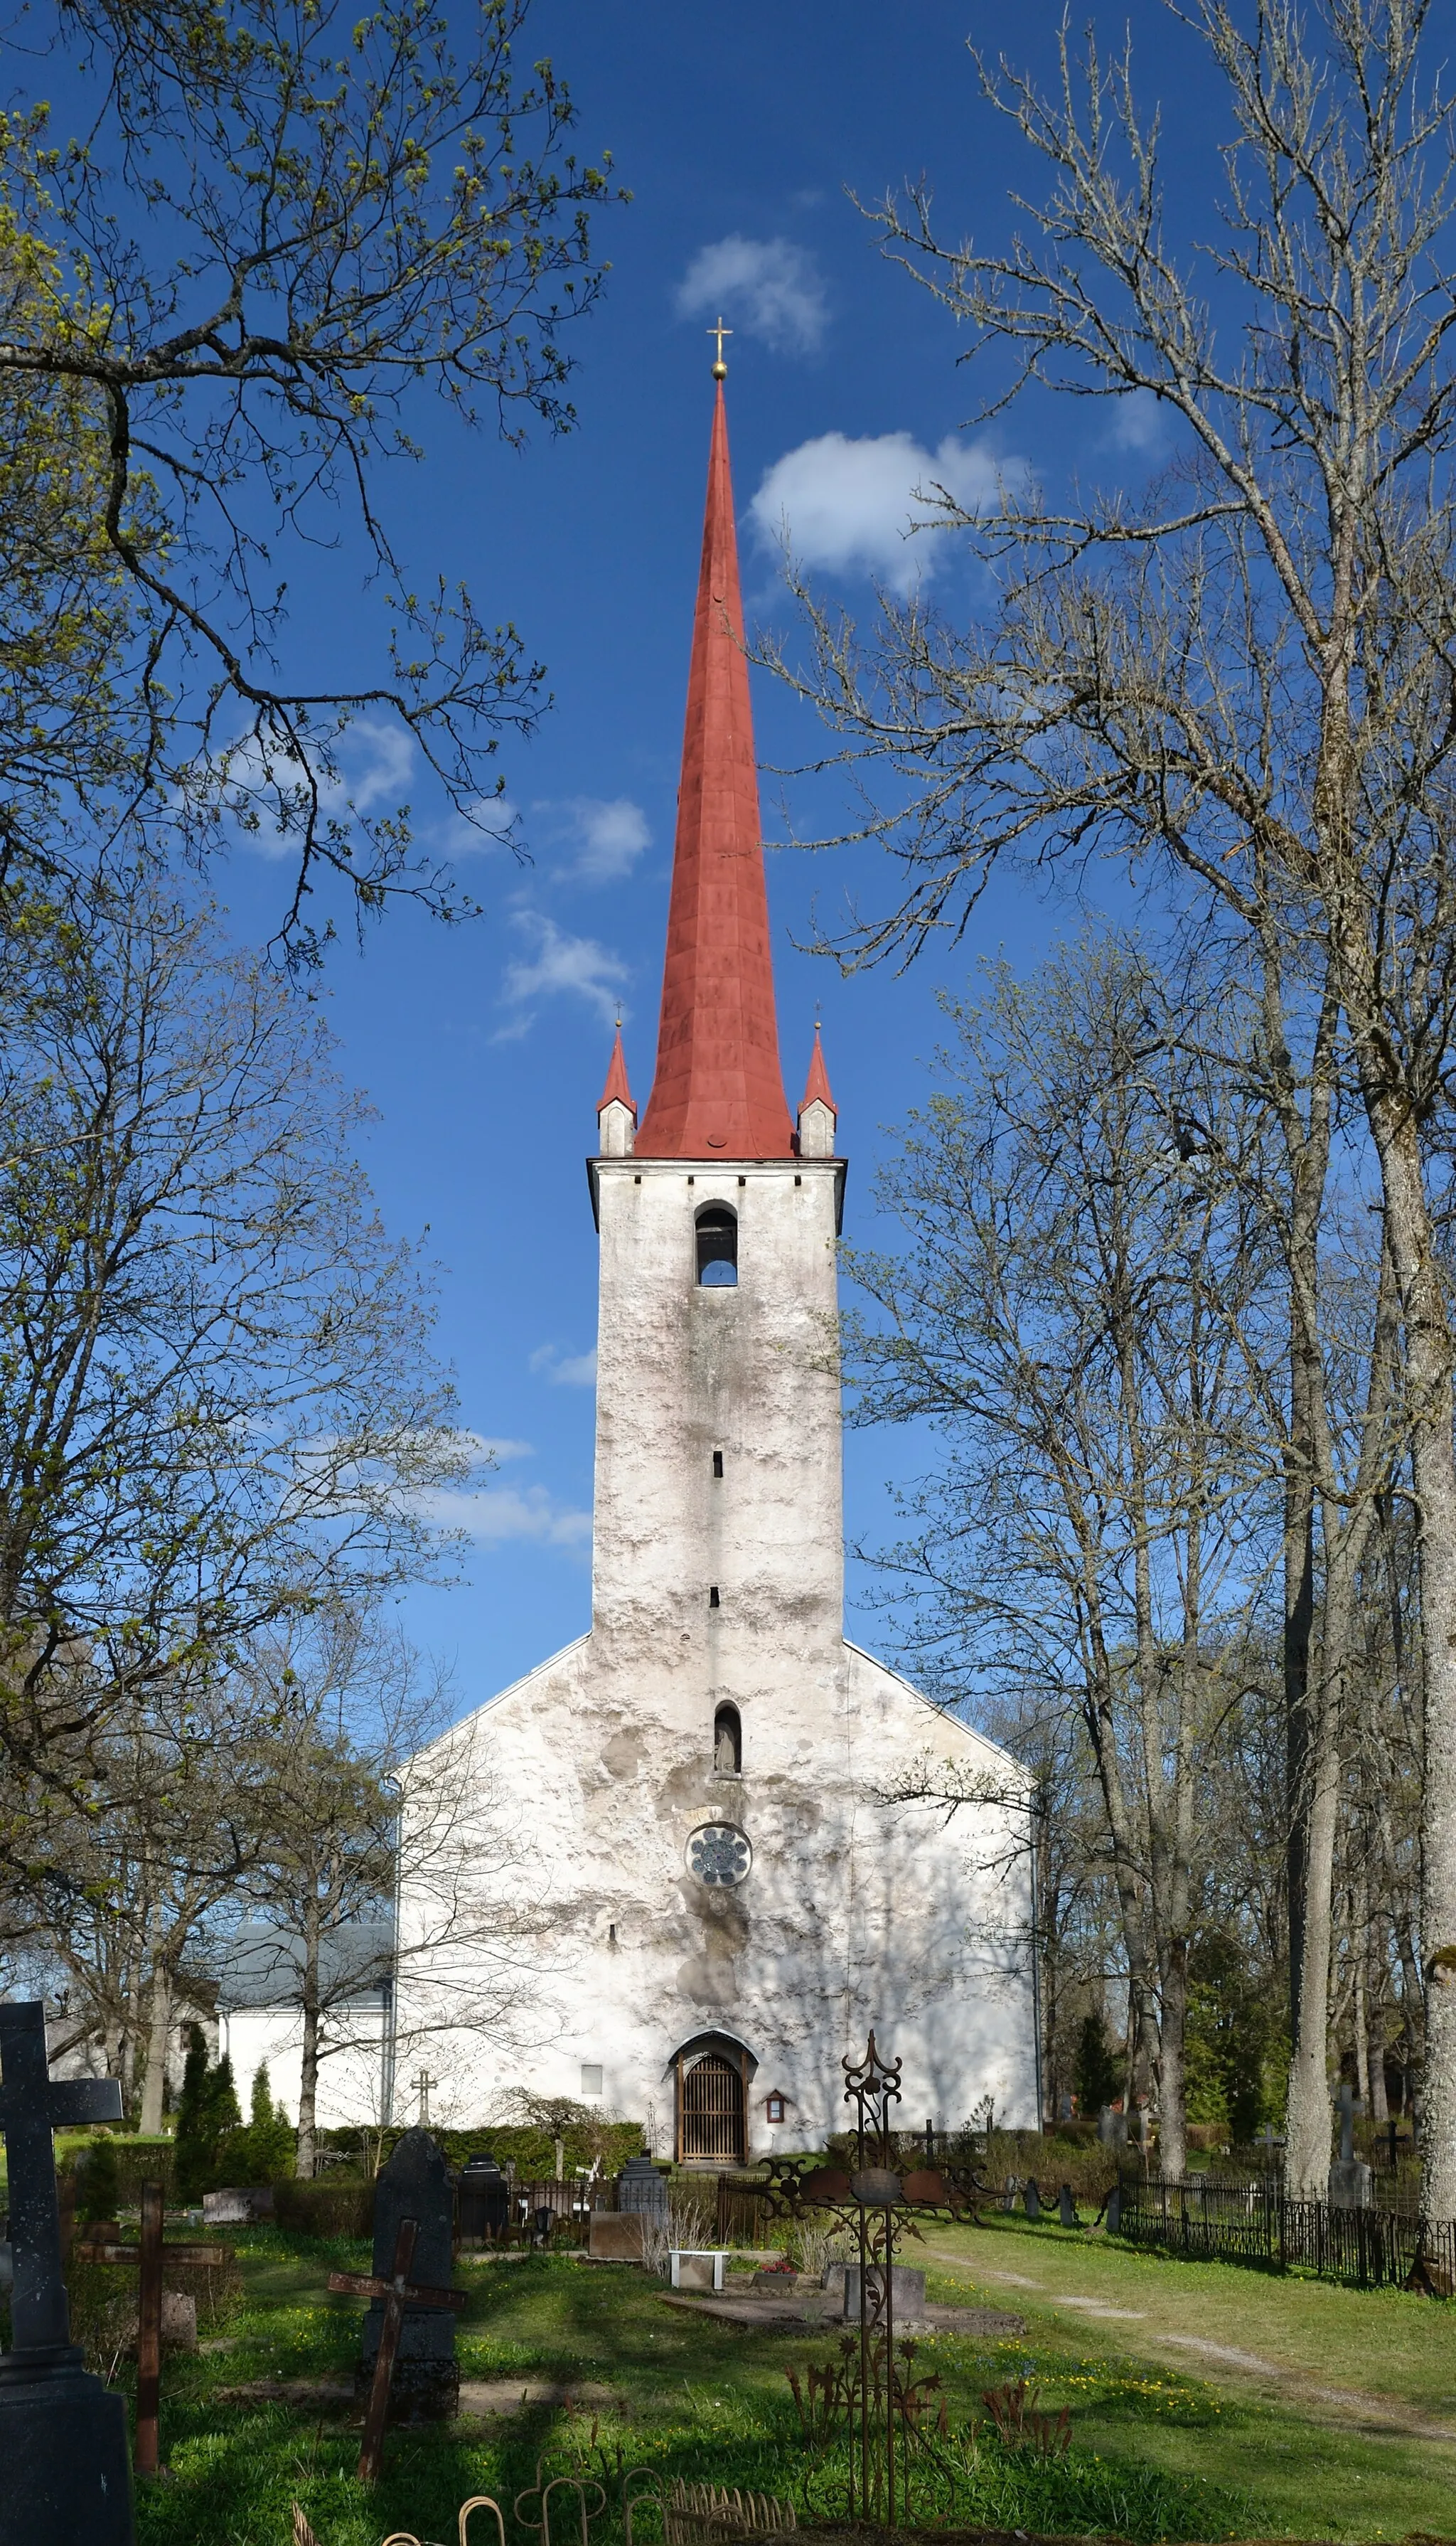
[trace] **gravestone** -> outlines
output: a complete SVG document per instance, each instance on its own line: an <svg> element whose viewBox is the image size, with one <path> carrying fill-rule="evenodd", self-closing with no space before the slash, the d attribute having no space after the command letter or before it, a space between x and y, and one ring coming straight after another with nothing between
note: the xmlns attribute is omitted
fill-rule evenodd
<svg viewBox="0 0 1456 2546"><path fill-rule="evenodd" d="M1339 2099L1341 2139L1340 2158L1330 2166L1328 2199L1330 2206L1344 2209L1364 2209L1373 2206L1373 2171L1368 2164L1353 2158L1353 2125L1354 2101L1351 2088L1346 2083L1341 2086Z"/></svg>
<svg viewBox="0 0 1456 2546"><path fill-rule="evenodd" d="M666 2219L669 2205L668 2184L665 2176L651 2158L639 2155L628 2160L617 2179L616 2192L618 2211L623 2214L636 2212Z"/></svg>
<svg viewBox="0 0 1456 2546"><path fill-rule="evenodd" d="M1128 2123L1126 2113L1109 2105L1102 2108L1099 2114L1097 2127L1099 2143L1106 2146L1125 2147L1128 2141Z"/></svg>
<svg viewBox="0 0 1456 2546"><path fill-rule="evenodd" d="M461 2241L498 2241L508 2222L510 2206L510 2186L493 2154L482 2152L470 2156L459 2177L456 2199L456 2216Z"/></svg>
<svg viewBox="0 0 1456 2546"><path fill-rule="evenodd" d="M382 2281L391 2277L401 2223L409 2218L419 2223L409 2277L416 2283L448 2287L452 2269L453 2185L444 2153L426 2130L417 2126L405 2132L376 2179L373 2238L373 2274ZM392 2413L395 2419L449 2419L458 2409L459 2374L454 2355L454 2315L448 2308L405 2307L392 2384ZM375 2299L365 2314L356 2385L362 2399L371 2388L384 2318L383 2301Z"/></svg>
<svg viewBox="0 0 1456 2546"><path fill-rule="evenodd" d="M1027 2180L1024 2192L1024 2205L1026 2218L1034 2222L1040 2220L1041 2206L1039 2190L1036 2180L1033 2176Z"/></svg>
<svg viewBox="0 0 1456 2546"><path fill-rule="evenodd" d="M1059 2205L1060 2225L1065 2228L1074 2228L1080 2225L1073 2192L1069 2183L1064 2182L1060 2188Z"/></svg>
<svg viewBox="0 0 1456 2546"><path fill-rule="evenodd" d="M1113 2235L1121 2233L1122 2189L1120 2178L1112 2187L1107 2197L1104 2213L1106 2232Z"/></svg>
<svg viewBox="0 0 1456 2546"><path fill-rule="evenodd" d="M590 2218L588 2252L592 2260L642 2263L645 2258L645 2232L648 2216L640 2212L615 2213L595 2210Z"/></svg>
<svg viewBox="0 0 1456 2546"><path fill-rule="evenodd" d="M892 2265L891 2296L895 2329L909 2329L926 2323L926 2270L896 2263ZM858 2324L860 2312L860 2265L855 2261L846 2266L844 2312L846 2320ZM868 2272L871 2295L883 2284L883 2266L869 2265Z"/></svg>
<svg viewBox="0 0 1456 2546"><path fill-rule="evenodd" d="M0 2358L0 2546L132 2546L133 2534L124 2403L84 2370L82 2350L70 2342L52 2136L54 2128L121 2118L121 2089L115 2080L50 2081L42 2007L40 2002L0 2002L0 2118L8 2164L12 2346Z"/></svg>
<svg viewBox="0 0 1456 2546"><path fill-rule="evenodd" d="M204 2193L202 2197L203 2224L240 2224L270 2220L275 2216L275 2187L268 2186L231 2186Z"/></svg>

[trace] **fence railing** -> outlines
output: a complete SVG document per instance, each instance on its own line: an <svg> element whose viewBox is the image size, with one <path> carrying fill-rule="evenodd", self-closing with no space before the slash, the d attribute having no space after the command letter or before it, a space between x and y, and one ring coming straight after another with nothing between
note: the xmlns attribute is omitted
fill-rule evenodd
<svg viewBox="0 0 1456 2546"><path fill-rule="evenodd" d="M1444 2298L1456 2295L1456 2221L1434 2221L1378 2208L1350 2209L1289 2198L1276 2178L1267 2176L1241 2184L1200 2180L1169 2181L1121 2173L1107 2213L1107 2225L1135 2245L1196 2258L1226 2260L1274 2271L1296 2268L1361 2287L1414 2287Z"/></svg>

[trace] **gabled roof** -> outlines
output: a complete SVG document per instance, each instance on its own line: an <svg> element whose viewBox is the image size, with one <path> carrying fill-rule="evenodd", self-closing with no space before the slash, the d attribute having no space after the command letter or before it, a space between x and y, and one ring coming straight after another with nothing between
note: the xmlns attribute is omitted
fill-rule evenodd
<svg viewBox="0 0 1456 2546"><path fill-rule="evenodd" d="M219 2013L298 2005L304 1951L301 1937L283 1927L251 1921L233 1931L218 1979L217 2003ZM357 1921L331 1930L320 1939L320 1981L324 1996L335 2004L379 1999L391 1979L394 1961L394 1932L391 1920Z"/></svg>

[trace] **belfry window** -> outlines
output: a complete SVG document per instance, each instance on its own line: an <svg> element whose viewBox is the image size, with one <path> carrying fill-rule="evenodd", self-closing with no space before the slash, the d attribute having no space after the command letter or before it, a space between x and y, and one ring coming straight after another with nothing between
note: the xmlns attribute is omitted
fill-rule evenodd
<svg viewBox="0 0 1456 2546"><path fill-rule="evenodd" d="M716 1772L740 1774L742 1765L742 1743L741 1721L737 1707L728 1701L716 1708L714 1723L714 1767Z"/></svg>
<svg viewBox="0 0 1456 2546"><path fill-rule="evenodd" d="M704 1287L731 1287L737 1284L737 1216L727 1205L713 1204L700 1209L695 1219L696 1268L698 1285Z"/></svg>

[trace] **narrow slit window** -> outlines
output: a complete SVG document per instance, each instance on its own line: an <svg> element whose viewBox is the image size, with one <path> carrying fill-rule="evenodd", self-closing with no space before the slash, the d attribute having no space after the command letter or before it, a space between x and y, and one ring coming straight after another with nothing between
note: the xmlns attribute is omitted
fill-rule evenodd
<svg viewBox="0 0 1456 2546"><path fill-rule="evenodd" d="M742 1766L742 1743L741 1721L737 1707L729 1701L718 1706L714 1720L714 1767L718 1773L740 1774Z"/></svg>
<svg viewBox="0 0 1456 2546"><path fill-rule="evenodd" d="M714 1609L720 1608L720 1600L719 1587L715 1584L709 1586L709 1608Z"/></svg>
<svg viewBox="0 0 1456 2546"><path fill-rule="evenodd" d="M700 1287L732 1287L737 1285L737 1216L727 1205L707 1205L695 1215L695 1232L697 1281Z"/></svg>
<svg viewBox="0 0 1456 2546"><path fill-rule="evenodd" d="M712 1472L714 1479L722 1479L724 1474L724 1459L722 1450L714 1450L712 1457Z"/></svg>

